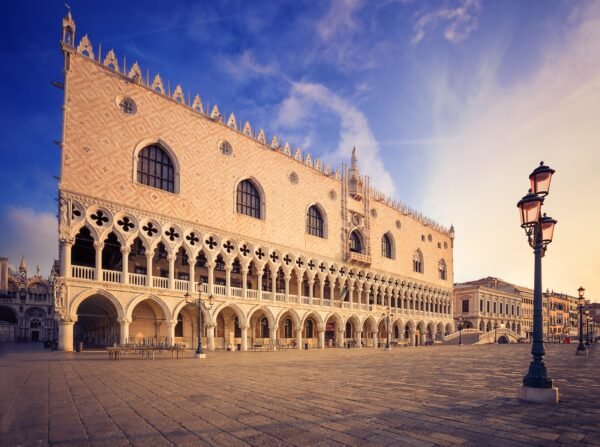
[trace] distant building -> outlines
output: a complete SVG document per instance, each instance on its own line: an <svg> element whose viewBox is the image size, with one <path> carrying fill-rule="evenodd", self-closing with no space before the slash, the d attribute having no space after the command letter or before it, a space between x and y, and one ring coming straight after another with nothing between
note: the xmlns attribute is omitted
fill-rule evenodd
<svg viewBox="0 0 600 447"><path fill-rule="evenodd" d="M26 261L23 256L17 273L12 271L8 267L8 258L2 257L0 261L0 342L27 341L50 341L55 339L55 325L53 311L53 290L50 281L39 274L39 268L34 276L28 276Z"/></svg>
<svg viewBox="0 0 600 447"><path fill-rule="evenodd" d="M456 284L454 290L454 316L456 321L462 317L464 324L464 328L474 328L483 333L490 332L496 328L504 328L509 329L519 335L525 336L522 323L522 313L523 299L521 291L503 281L496 278L489 277L474 281Z"/></svg>
<svg viewBox="0 0 600 447"><path fill-rule="evenodd" d="M545 322L545 327L546 339L552 341L557 341L567 336L577 336L577 327L578 316L576 303L573 309L573 304L577 302L577 298L568 296L567 294L547 291L545 295L548 305L548 318Z"/></svg>

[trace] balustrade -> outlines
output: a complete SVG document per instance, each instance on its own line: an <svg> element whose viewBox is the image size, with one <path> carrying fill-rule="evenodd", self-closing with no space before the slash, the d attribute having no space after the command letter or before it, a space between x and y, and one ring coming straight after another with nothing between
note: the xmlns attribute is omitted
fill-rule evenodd
<svg viewBox="0 0 600 447"><path fill-rule="evenodd" d="M104 269L102 272L103 281L105 282L109 282L120 283L121 281L121 273L120 271L116 271Z"/></svg>
<svg viewBox="0 0 600 447"><path fill-rule="evenodd" d="M169 278L157 277L152 277L152 283L153 287L158 288L165 288L165 289L169 288L168 279Z"/></svg>
<svg viewBox="0 0 600 447"><path fill-rule="evenodd" d="M175 290L182 291L188 291L189 287L189 281L176 279L174 280Z"/></svg>
<svg viewBox="0 0 600 447"><path fill-rule="evenodd" d="M214 294L219 295L226 296L226 286L222 285L215 285L213 286Z"/></svg>
<svg viewBox="0 0 600 447"><path fill-rule="evenodd" d="M234 286L230 287L231 295L236 297L243 298L243 289L236 287L232 287Z"/></svg>
<svg viewBox="0 0 600 447"><path fill-rule="evenodd" d="M129 282L131 285L140 286L146 286L146 275L142 274L129 273Z"/></svg>
<svg viewBox="0 0 600 447"><path fill-rule="evenodd" d="M95 268L75 265L72 265L72 278L91 280L95 280Z"/></svg>

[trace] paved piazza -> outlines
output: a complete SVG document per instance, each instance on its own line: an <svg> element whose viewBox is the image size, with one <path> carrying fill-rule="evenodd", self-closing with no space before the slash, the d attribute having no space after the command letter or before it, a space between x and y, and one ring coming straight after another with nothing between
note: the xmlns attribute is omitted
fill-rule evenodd
<svg viewBox="0 0 600 447"><path fill-rule="evenodd" d="M524 404L516 399L517 388L529 360L529 345L489 345L400 348L390 352L367 350L290 351L265 353L211 352L206 360L172 360L165 357L154 361L131 358L117 362L108 361L105 353L62 353L28 349L21 352L0 351L0 369L2 386L0 442L1 446L158 445L204 446L343 445L451 446L456 445L515 446L531 445L548 446L600 445L600 389L598 378L600 352L597 348L588 358L575 357L575 345L549 345L549 370L560 388L562 401L559 406Z"/></svg>

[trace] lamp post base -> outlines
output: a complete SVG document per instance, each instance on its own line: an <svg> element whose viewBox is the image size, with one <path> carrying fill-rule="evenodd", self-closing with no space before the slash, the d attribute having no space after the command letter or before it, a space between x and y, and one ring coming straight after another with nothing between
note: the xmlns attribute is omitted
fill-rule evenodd
<svg viewBox="0 0 600 447"><path fill-rule="evenodd" d="M585 349L577 349L576 354L577 355L582 355L587 356L588 354L588 353L587 349L583 348Z"/></svg>
<svg viewBox="0 0 600 447"><path fill-rule="evenodd" d="M204 353L195 353L194 357L199 359L203 359L206 358L206 354Z"/></svg>
<svg viewBox="0 0 600 447"><path fill-rule="evenodd" d="M520 400L533 403L545 403L558 404L559 400L559 392L558 388L554 387L550 388L538 388L530 387L522 385L518 391L519 396L518 396Z"/></svg>
<svg viewBox="0 0 600 447"><path fill-rule="evenodd" d="M391 347L385 347L385 351L391 351Z"/></svg>

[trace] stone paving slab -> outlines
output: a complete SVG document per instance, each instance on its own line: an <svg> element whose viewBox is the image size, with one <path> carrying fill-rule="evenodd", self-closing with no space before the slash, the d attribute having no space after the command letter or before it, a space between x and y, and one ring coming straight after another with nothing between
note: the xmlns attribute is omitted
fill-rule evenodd
<svg viewBox="0 0 600 447"><path fill-rule="evenodd" d="M171 360L167 355L153 361L130 358L114 362L103 352L63 353L46 351L35 345L0 345L0 446L361 446L569 446L600 445L600 348L594 345L588 357L575 357L575 345L547 345L547 366L560 391L560 405L527 404L517 400L517 389L530 361L530 345L440 346L396 349L391 352L372 349L289 351L262 353L222 352L208 353L208 359Z"/></svg>

